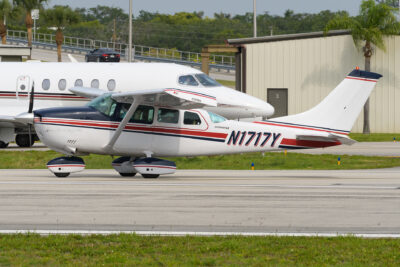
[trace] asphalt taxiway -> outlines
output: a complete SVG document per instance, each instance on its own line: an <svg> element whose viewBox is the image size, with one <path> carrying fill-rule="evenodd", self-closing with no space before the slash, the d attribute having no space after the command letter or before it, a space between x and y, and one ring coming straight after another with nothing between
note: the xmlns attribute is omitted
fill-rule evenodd
<svg viewBox="0 0 400 267"><path fill-rule="evenodd" d="M81 231L138 231L174 233L227 232L256 234L261 233L287 233L308 234L319 233L400 235L400 167L392 169L329 171L246 171L179 170L176 174L155 179L144 179L140 177L126 178L119 177L113 170L86 170L82 173L74 174L67 178L56 178L46 170L0 170L0 231L16 230Z"/></svg>

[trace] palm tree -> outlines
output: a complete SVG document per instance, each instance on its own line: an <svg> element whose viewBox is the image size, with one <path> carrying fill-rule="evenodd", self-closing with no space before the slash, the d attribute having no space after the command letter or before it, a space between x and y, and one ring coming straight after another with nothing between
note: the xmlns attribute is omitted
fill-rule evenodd
<svg viewBox="0 0 400 267"><path fill-rule="evenodd" d="M384 37L400 34L400 23L397 21L394 12L397 10L383 3L376 4L374 0L364 0L361 4L359 16L351 17L347 14L342 14L329 21L325 29L325 33L333 29L347 29L351 31L351 34L356 47L361 48L365 58L365 70L370 72L370 61L374 50L374 46L385 51ZM370 134L369 115L369 98L364 107L364 117L363 134Z"/></svg>
<svg viewBox="0 0 400 267"><path fill-rule="evenodd" d="M57 48L58 62L62 62L61 50L64 39L63 30L66 26L78 23L79 22L79 18L78 14L68 7L62 6L55 6L54 8L45 10L43 13L43 16L46 22L50 26L57 27L56 34L56 40Z"/></svg>
<svg viewBox="0 0 400 267"><path fill-rule="evenodd" d="M31 11L34 9L38 9L43 7L43 3L47 3L47 0L13 0L16 5L20 6L25 9L26 13L25 21L27 29L28 37L28 46L31 47L32 45L32 33L33 21L31 15ZM30 55L29 58L30 60Z"/></svg>
<svg viewBox="0 0 400 267"><path fill-rule="evenodd" d="M9 17L12 13L12 7L9 1L7 0L1 0L0 3L0 35L2 40L2 44L6 44L6 41L7 29L5 21L7 17Z"/></svg>

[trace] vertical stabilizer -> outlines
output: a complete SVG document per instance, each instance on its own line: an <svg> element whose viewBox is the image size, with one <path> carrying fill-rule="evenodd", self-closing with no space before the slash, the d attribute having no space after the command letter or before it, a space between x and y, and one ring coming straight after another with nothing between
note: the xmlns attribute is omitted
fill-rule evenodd
<svg viewBox="0 0 400 267"><path fill-rule="evenodd" d="M270 121L281 122L290 124L305 125L330 130L339 133L348 133L351 129L377 82L382 75L376 73L363 71L355 69L324 99L316 106L305 112L293 115L271 119Z"/></svg>

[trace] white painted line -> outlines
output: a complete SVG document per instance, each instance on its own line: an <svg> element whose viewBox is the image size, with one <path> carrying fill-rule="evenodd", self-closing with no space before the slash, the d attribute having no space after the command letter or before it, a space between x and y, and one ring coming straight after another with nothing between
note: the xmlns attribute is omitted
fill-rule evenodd
<svg viewBox="0 0 400 267"><path fill-rule="evenodd" d="M135 234L145 236L188 236L186 235L195 236L274 236L281 237L285 236L298 237L342 237L349 236L363 238L400 238L400 233L387 234L371 233L320 233L316 232L312 233L290 232L207 232L185 231L117 231L87 230L0 230L0 234L24 234L33 233L41 235L67 235L71 234L80 235L101 235L124 234Z"/></svg>
<svg viewBox="0 0 400 267"><path fill-rule="evenodd" d="M273 188L282 188L305 189L368 189L389 189L391 190L396 189L400 189L400 185L386 186L362 185L348 185L344 184L338 185L335 184L331 185L295 185L273 184L230 184L208 183L179 183L151 182L153 183L146 182L142 182L134 181L128 182L124 181L118 182L108 182L104 181L100 182L92 181L94 182L78 181L45 181L41 182L27 181L0 181L0 184L7 185L104 185L127 186L162 186L191 187L238 187Z"/></svg>

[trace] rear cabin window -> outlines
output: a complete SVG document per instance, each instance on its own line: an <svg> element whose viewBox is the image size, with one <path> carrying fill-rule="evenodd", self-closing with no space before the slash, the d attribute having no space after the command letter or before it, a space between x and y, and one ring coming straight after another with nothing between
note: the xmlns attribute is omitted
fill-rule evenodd
<svg viewBox="0 0 400 267"><path fill-rule="evenodd" d="M192 75L187 75L183 76L180 76L178 82L183 85L198 86L199 84L196 80Z"/></svg>
<svg viewBox="0 0 400 267"><path fill-rule="evenodd" d="M167 123L178 123L179 119L179 111L170 109L160 108L158 111L158 115L157 120L158 122Z"/></svg>
<svg viewBox="0 0 400 267"><path fill-rule="evenodd" d="M201 124L201 120L198 114L193 112L188 112L187 110L184 114L184 124L187 125L199 125Z"/></svg>

